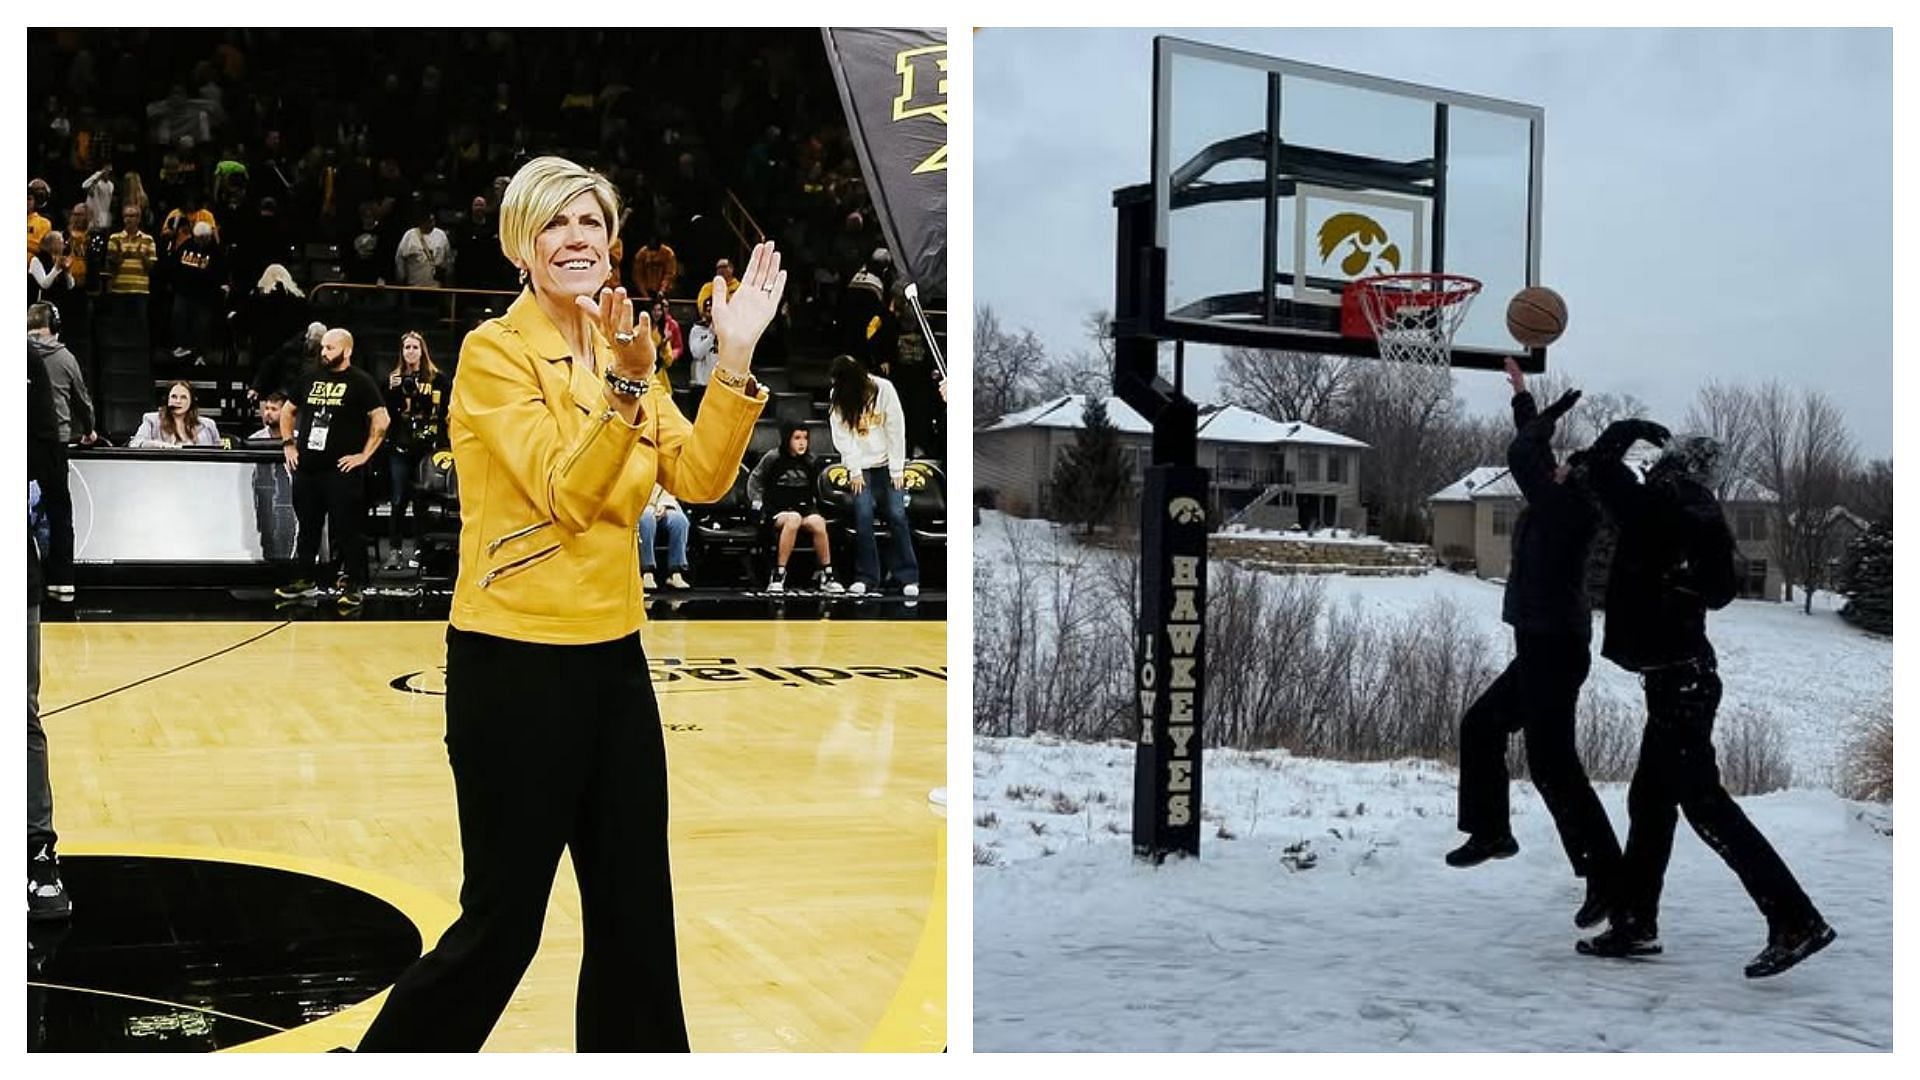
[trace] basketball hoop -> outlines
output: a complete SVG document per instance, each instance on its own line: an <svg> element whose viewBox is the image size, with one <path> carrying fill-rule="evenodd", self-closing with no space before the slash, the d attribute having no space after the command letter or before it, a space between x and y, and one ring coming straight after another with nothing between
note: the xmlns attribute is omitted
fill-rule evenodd
<svg viewBox="0 0 1920 1080"><path fill-rule="evenodd" d="M1463 275L1440 273L1406 273L1375 276L1352 281L1342 295L1342 333L1347 336L1375 338L1382 359L1444 372L1450 365L1452 339L1482 286L1479 280Z"/></svg>

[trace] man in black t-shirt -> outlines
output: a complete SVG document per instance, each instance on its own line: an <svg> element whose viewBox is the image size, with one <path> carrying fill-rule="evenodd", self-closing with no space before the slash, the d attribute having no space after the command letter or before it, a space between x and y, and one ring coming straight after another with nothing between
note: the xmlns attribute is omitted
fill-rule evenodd
<svg viewBox="0 0 1920 1080"><path fill-rule="evenodd" d="M298 527L295 553L297 580L275 591L284 600L318 593L314 571L322 525L330 526L333 552L342 562L344 583L337 600L343 610L358 609L370 574L364 533L366 510L364 468L383 441L389 422L381 391L372 376L351 365L353 338L345 329L328 329L321 341L321 368L304 373L293 385L290 399L281 411L280 430L288 468L293 474L293 498Z"/></svg>

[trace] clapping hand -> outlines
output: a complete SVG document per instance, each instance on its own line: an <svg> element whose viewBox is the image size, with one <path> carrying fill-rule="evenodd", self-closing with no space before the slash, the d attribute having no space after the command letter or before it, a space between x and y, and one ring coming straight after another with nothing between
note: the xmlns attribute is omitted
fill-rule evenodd
<svg viewBox="0 0 1920 1080"><path fill-rule="evenodd" d="M755 345L779 309L787 278L786 272L780 268L781 257L771 241L754 246L738 290L730 295L726 281L718 276L714 279L711 303L711 319L718 344L719 367L735 373L744 373L749 366Z"/></svg>
<svg viewBox="0 0 1920 1080"><path fill-rule="evenodd" d="M576 297L576 305L597 325L601 332L613 345L615 374L634 381L643 381L651 377L657 357L656 343L648 315L643 312L636 317L634 306L624 287L601 290L598 302L587 296Z"/></svg>

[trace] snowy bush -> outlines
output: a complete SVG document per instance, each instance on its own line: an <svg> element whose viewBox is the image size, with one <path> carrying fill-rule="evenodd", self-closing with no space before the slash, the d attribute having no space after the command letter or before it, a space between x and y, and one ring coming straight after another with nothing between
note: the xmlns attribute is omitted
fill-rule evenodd
<svg viewBox="0 0 1920 1080"><path fill-rule="evenodd" d="M1723 707L1716 723L1715 740L1722 784L1733 795L1751 795L1784 789L1792 785L1792 770L1780 728L1769 713L1752 707Z"/></svg>
<svg viewBox="0 0 1920 1080"><path fill-rule="evenodd" d="M1850 798L1891 803L1893 796L1893 727L1890 703L1882 707L1861 720L1846 755L1843 794Z"/></svg>
<svg viewBox="0 0 1920 1080"><path fill-rule="evenodd" d="M1459 722L1467 708L1509 661L1510 639L1486 632L1453 600L1436 597L1395 617L1370 614L1356 601L1332 603L1324 577L1270 574L1222 562L1210 566L1207 617L1206 745L1246 750L1283 749L1300 756L1352 761L1412 758L1457 762ZM1017 530L1005 520L996 524L1007 542L997 556L976 561L976 733L1000 737L1047 733L1082 742L1135 737L1131 641L1137 607L1138 551L1116 535L1117 551L1083 545L1060 531ZM1780 730L1771 716L1750 706L1724 706L1716 732L1724 783L1736 795L1788 787L1792 775ZM1645 705L1589 682L1580 699L1577 736L1581 759L1595 781L1627 781L1636 767ZM1515 778L1525 778L1524 744L1515 738L1508 763Z"/></svg>
<svg viewBox="0 0 1920 1080"><path fill-rule="evenodd" d="M1076 740L1097 740L1126 733L1130 727L1129 673L1132 665L1130 616L1124 606L1116 606L1094 560L1105 562L1107 557L1070 542L1031 546L1015 540L1011 521L999 523L1009 534L1008 557L995 560L976 559L975 614L975 728L979 733L1006 736L1048 732Z"/></svg>

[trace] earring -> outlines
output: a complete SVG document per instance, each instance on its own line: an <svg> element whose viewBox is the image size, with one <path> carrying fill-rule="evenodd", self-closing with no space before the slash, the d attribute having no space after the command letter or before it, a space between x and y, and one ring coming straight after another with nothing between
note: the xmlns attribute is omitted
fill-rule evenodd
<svg viewBox="0 0 1920 1080"><path fill-rule="evenodd" d="M529 272L523 267L518 270L518 279L520 286L525 287L529 281Z"/></svg>

